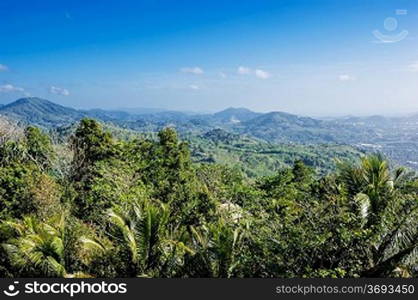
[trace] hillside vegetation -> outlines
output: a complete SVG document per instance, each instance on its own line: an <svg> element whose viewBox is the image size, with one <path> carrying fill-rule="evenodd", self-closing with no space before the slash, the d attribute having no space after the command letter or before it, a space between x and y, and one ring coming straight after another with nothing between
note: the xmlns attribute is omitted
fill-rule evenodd
<svg viewBox="0 0 418 300"><path fill-rule="evenodd" d="M229 133L221 129L214 129L202 135L185 135L183 138L188 141L193 162L214 163L225 165L239 170L249 178L254 178L262 176L273 175L281 169L285 167L291 167L295 161L300 161L314 169L317 173L322 175L336 170L336 160L341 159L350 162L356 162L360 157L364 156L365 152L356 149L347 145L331 144L313 144L309 145L293 144L273 144L265 142L261 140L242 135Z"/></svg>
<svg viewBox="0 0 418 300"><path fill-rule="evenodd" d="M418 177L402 168L391 169L386 159L380 154L365 156L353 162L338 161L334 172L321 176L299 159L280 167L270 175L249 180L240 170L213 163L192 162L189 145L179 139L174 128L164 128L153 138L118 139L114 137L97 122L91 119L82 119L76 126L58 139L33 126L21 129L11 122L2 122L0 145L0 277L256 277L416 277L418 273ZM208 143L222 142L222 147L237 147L240 137L216 130L201 137ZM242 149L252 148L245 144Z"/></svg>

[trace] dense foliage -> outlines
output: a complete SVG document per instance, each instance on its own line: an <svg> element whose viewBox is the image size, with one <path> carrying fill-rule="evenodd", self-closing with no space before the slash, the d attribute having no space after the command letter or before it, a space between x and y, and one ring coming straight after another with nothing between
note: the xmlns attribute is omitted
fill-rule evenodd
<svg viewBox="0 0 418 300"><path fill-rule="evenodd" d="M364 157L356 163L339 161L336 172L320 176L311 168L299 160L269 176L250 181L240 171L217 164L192 162L188 144L180 142L174 129L167 128L159 132L158 139L119 140L114 137L93 120L84 118L68 139L52 143L51 137L34 127L0 133L0 276L5 277L138 277L416 277L418 273L418 178L402 169L391 170L387 162L379 153Z"/></svg>

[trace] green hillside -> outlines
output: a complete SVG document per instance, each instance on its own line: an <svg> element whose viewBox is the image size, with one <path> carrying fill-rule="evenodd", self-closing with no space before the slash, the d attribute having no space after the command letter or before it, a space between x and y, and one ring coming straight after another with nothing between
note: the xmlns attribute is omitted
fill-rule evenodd
<svg viewBox="0 0 418 300"><path fill-rule="evenodd" d="M44 127L55 126L61 126L73 122L82 118L84 114L74 109L62 106L41 98L32 97L30 98L22 98L4 106L0 107L0 114L27 124L33 124Z"/></svg>
<svg viewBox="0 0 418 300"><path fill-rule="evenodd" d="M193 137L186 144L171 127L158 132L156 137L117 138L93 119L84 119L75 125L64 130L59 141L35 127L27 127L13 135L1 134L15 129L15 123L0 122L0 261L0 277L24 277L105 278L128 277L183 278L293 278L414 277L418 276L418 177L402 168L392 168L381 154L368 155L354 161L340 161L334 171L322 175L297 158L302 157L307 164L316 164L315 152L357 154L346 148L315 149L302 146L271 146L220 130ZM251 170L253 159L269 169L271 163L262 161L265 154L286 158L286 165L280 165L268 176L249 178L239 170L245 158ZM190 148L197 147L213 151L212 155L219 160L230 158L230 167L216 163L192 162ZM124 137L125 131L115 131Z"/></svg>
<svg viewBox="0 0 418 300"><path fill-rule="evenodd" d="M283 168L291 166L294 162L299 160L316 170L320 174L325 174L335 170L336 165L335 160L342 159L353 162L359 159L365 153L347 145L329 144L315 144L311 145L291 144L272 144L252 138L229 133L221 129L217 129L208 132L203 135L184 137L189 143L193 160L197 162L202 162L215 163L229 166L238 169L249 177L255 177L271 175Z"/></svg>

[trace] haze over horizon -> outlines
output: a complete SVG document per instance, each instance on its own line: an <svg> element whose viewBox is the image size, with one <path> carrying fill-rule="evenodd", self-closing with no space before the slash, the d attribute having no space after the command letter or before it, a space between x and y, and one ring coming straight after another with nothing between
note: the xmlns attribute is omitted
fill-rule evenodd
<svg viewBox="0 0 418 300"><path fill-rule="evenodd" d="M108 5L101 1L74 1L68 2L47 0L43 2L2 0L0 4L0 33L3 38L0 49L0 103L4 104L29 95L44 98L65 106L84 109L95 108L112 109L146 107L182 111L209 112L219 111L229 107L244 107L258 112L279 111L310 116L375 115L392 115L418 112L418 51L418 3L412 0L364 1L357 0L339 1L324 0L312 2L307 0L285 1L241 1L239 5L234 1L125 1L116 5ZM403 37L399 40L382 40L374 33L375 29L388 38Z"/></svg>
<svg viewBox="0 0 418 300"><path fill-rule="evenodd" d="M28 96L5 103L0 103L0 109L9 105L17 104L18 101L25 99L42 99L53 104L50 105L60 105L64 107L84 111L88 111L101 110L111 112L127 112L133 115L137 114L142 115L152 114L166 112L177 112L192 115L204 115L220 113L230 110L244 110L256 113L266 114L279 112L282 113L292 114L303 117L308 117L322 119L327 119L353 117L372 117L376 116L389 117L399 117L418 116L418 112L415 111L406 113L371 114L333 114L327 115L303 114L293 113L283 110L269 110L263 111L250 109L246 107L232 106L226 106L217 110L186 110L172 109L157 107L121 107L107 108L97 107L83 108L71 106L71 104L67 105L58 103L50 100L34 96ZM0 116L2 116L1 111Z"/></svg>

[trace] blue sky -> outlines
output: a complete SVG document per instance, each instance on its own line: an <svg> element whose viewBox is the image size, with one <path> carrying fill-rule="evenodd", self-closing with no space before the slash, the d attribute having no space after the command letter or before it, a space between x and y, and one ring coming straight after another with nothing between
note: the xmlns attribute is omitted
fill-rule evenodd
<svg viewBox="0 0 418 300"><path fill-rule="evenodd" d="M217 111L231 106L248 108L258 111L277 110L315 116L357 114L389 114L418 112L418 2L413 0L369 0L321 1L301 0L251 1L245 0L143 1L111 0L71 1L49 0L35 1L1 0L0 8L0 103L7 103L26 95L42 97L64 105L80 108L152 107L193 111Z"/></svg>

